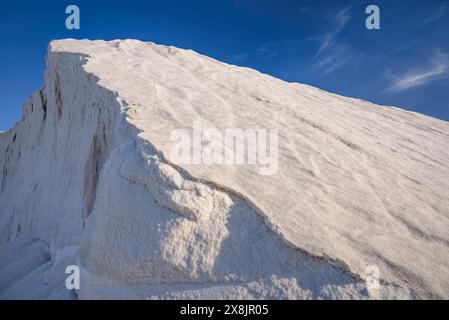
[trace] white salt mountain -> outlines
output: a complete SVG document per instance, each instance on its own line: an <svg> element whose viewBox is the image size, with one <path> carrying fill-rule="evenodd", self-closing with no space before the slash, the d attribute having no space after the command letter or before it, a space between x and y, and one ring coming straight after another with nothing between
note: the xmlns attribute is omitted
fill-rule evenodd
<svg viewBox="0 0 449 320"><path fill-rule="evenodd" d="M368 102L336 95L302 84L285 82L253 70L222 63L191 51L132 40L114 41L61 40L50 43L44 85L24 106L25 117L9 131L0 134L0 298L217 298L332 299L361 298L449 298L449 123L397 108L377 106ZM224 132L227 128L278 130L277 159L269 174L261 174L261 166L250 164L192 164L176 161L172 155L177 143L170 136L180 128L191 134L195 123ZM65 269L70 263L81 267L81 283L76 295L65 288ZM374 267L379 269L380 287L366 286L367 272Z"/></svg>

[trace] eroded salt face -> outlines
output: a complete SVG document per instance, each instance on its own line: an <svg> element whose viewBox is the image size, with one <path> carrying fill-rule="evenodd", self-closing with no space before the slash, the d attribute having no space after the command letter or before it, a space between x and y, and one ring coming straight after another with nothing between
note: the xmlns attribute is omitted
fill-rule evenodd
<svg viewBox="0 0 449 320"><path fill-rule="evenodd" d="M60 40L50 43L44 87L25 106L25 118L7 133L0 134L0 242L5 243L23 235L32 235L49 243L54 250L80 244L79 259L89 284L81 293L86 298L113 294L126 297L210 297L278 298L411 297L447 297L449 276L448 191L449 126L446 122L396 108L377 106L364 101L338 96L304 85L287 83L250 69L228 65L190 51L131 40L111 41ZM276 170L270 175L260 174L260 168L246 161L225 165L216 162L180 163L170 158L175 142L169 137L178 129L193 130L195 121L224 134L229 129L278 131ZM378 267L380 278L393 285L368 293L364 282L367 266ZM204 285L214 283L214 290L204 291ZM247 160L251 142L243 149ZM118 288L110 292L104 286Z"/></svg>

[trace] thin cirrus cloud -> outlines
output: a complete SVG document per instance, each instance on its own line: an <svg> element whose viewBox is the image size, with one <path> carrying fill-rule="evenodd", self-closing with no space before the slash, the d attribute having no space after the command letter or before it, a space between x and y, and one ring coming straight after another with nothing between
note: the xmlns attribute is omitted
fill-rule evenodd
<svg viewBox="0 0 449 320"><path fill-rule="evenodd" d="M322 55L319 59L316 59L312 66L312 70L319 70L322 75L327 75L335 71L341 67L348 62L352 54L350 48L344 45L339 44L333 46L327 53Z"/></svg>
<svg viewBox="0 0 449 320"><path fill-rule="evenodd" d="M239 53L232 55L232 59L237 62L240 62L245 60L250 56L249 54L245 52L240 52L242 53Z"/></svg>
<svg viewBox="0 0 449 320"><path fill-rule="evenodd" d="M310 40L318 42L319 48L313 57L310 67L311 72L319 71L321 75L327 75L337 70L348 62L353 53L350 47L337 41L337 37L347 24L350 19L350 13L351 5L334 14L332 20L332 30L321 36ZM256 48L255 53L238 53L233 55L232 59L237 62L241 62L247 59L254 54L265 59L270 59L277 58L282 55L284 56L293 54L299 50L301 46L301 41L292 39L281 39L276 41L263 43ZM302 7L298 10L300 14L310 14L310 8L306 7Z"/></svg>
<svg viewBox="0 0 449 320"><path fill-rule="evenodd" d="M256 50L257 54L261 56L270 58L278 56L282 54L291 54L296 51L301 43L301 41L292 39L282 39L277 41L272 42L264 43L258 46Z"/></svg>
<svg viewBox="0 0 449 320"><path fill-rule="evenodd" d="M449 1L445 1L434 9L433 13L428 16L425 20L424 19L420 25L420 26L424 26L430 24L439 20L445 17L449 12Z"/></svg>
<svg viewBox="0 0 449 320"><path fill-rule="evenodd" d="M351 8L350 6L339 11L335 16L332 30L319 38L319 47L313 59L313 63L310 70L314 71L319 70L322 75L327 75L335 71L340 68L348 62L351 55L351 49L346 45L342 44L337 41L337 36L344 28L350 20L350 16L349 12Z"/></svg>
<svg viewBox="0 0 449 320"><path fill-rule="evenodd" d="M279 56L292 54L297 51L300 47L301 41L292 39L280 39L280 40L269 42L263 43L257 46L253 52L240 52L235 54L231 56L232 60L236 62L242 62L246 60L251 57L257 56L261 58L268 59L278 58Z"/></svg>
<svg viewBox="0 0 449 320"><path fill-rule="evenodd" d="M429 62L426 67L411 71L398 75L393 74L388 72L384 75L392 81L389 87L387 87L386 91L393 92L398 92L406 90L412 88L426 85L441 77L445 77L449 75L449 55L440 51L437 51Z"/></svg>
<svg viewBox="0 0 449 320"><path fill-rule="evenodd" d="M338 34L342 31L349 21L350 19L349 10L352 8L349 6L339 12L338 13L335 18L335 23L334 27L332 31L327 33L322 37L320 46L315 56L315 58L319 57L322 54L328 49L332 47L335 43L335 40Z"/></svg>

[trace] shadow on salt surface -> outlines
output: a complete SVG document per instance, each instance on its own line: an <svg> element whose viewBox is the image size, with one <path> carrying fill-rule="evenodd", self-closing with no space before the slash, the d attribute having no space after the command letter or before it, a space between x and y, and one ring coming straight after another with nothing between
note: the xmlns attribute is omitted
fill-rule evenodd
<svg viewBox="0 0 449 320"><path fill-rule="evenodd" d="M82 273L80 299L311 299L316 298L327 299L346 298L365 299L370 297L364 284L343 270L319 259L311 257L285 243L268 225L260 214L242 199L190 178L159 159L153 148L144 148L146 163L142 157L141 150L133 142L115 150L105 165L100 180L98 197L88 224L81 250ZM201 215L195 220L174 210L186 211L194 208L201 208ZM177 192L182 192L179 205L174 204ZM106 230L100 234L97 230Z"/></svg>
<svg viewBox="0 0 449 320"><path fill-rule="evenodd" d="M65 267L72 262L77 251L77 247L69 247L57 252L54 258L51 256L48 244L43 241L29 237L22 237L0 247L0 299L76 299L76 293L65 288Z"/></svg>
<svg viewBox="0 0 449 320"><path fill-rule="evenodd" d="M289 298L294 299L369 298L369 294L364 283L353 277L344 270L320 259L312 257L294 248L287 244L269 228L263 220L264 218L240 198L233 197L234 204L230 210L225 223L229 233L228 237L221 243L220 252L215 261L214 273L220 274L225 270L241 279L248 279L242 284L246 287L249 297L263 297L267 299ZM337 289L339 297L333 297L326 292L331 288Z"/></svg>
<svg viewBox="0 0 449 320"><path fill-rule="evenodd" d="M377 293L368 292L365 283L355 278L344 270L324 260L312 257L285 243L254 208L239 197L217 189L213 186L194 180L184 172L180 172L162 160L150 145L132 142L117 148L105 164L100 180L98 197L83 240L81 263L85 270L81 285L80 298L85 299L334 299L407 298L407 295L391 287L385 287ZM194 220L184 212L197 208L202 212ZM97 230L106 230L100 234Z"/></svg>
<svg viewBox="0 0 449 320"><path fill-rule="evenodd" d="M165 163L151 160L147 169L142 161L134 158L139 154L133 143L114 152L104 169L97 206L102 211L93 213L86 236L85 258L80 260L88 270L82 271L81 299L317 299L343 299L347 298L366 299L370 297L364 284L343 270L319 259L313 258L284 243L253 208L239 197L227 194L199 182L192 182L186 175L179 173ZM183 186L194 183L197 189L204 188L205 203L220 203L214 200L230 196L230 206L213 206L214 211L195 221L167 208L165 198L154 198L158 193L157 187L163 187L164 194L173 194L180 190L165 185L155 178L170 172L184 181ZM122 240L112 245L118 238L111 232L107 240L97 237L98 231L110 228L102 222L117 224L117 228L126 235L119 236ZM199 196L183 199L183 205L194 205ZM169 175L164 175L164 182L174 177ZM121 224L123 217L133 218ZM108 212L107 220L103 220L104 212ZM151 158L157 155L147 150ZM166 233L157 230L172 230ZM104 264L113 260L115 264ZM128 243L124 247L124 238ZM183 188L184 193L190 188Z"/></svg>

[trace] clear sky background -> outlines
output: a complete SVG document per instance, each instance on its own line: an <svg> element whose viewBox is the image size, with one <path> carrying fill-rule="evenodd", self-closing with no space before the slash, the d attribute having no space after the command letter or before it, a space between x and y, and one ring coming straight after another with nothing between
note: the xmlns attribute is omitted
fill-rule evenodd
<svg viewBox="0 0 449 320"><path fill-rule="evenodd" d="M318 0L305 1L209 0L174 1L167 0L87 1L25 0L7 1L1 0L0 8L0 130L8 130L22 115L21 107L31 94L42 86L47 46L49 41L62 38L115 39L131 38L190 49L228 63L250 67L288 81L304 83L343 95L361 98L380 104L397 106L449 121L449 0L432 0L342 1ZM379 5L381 15L381 30L367 30L365 26L365 8L371 4ZM70 4L78 5L81 12L81 30L67 30L65 8Z"/></svg>

